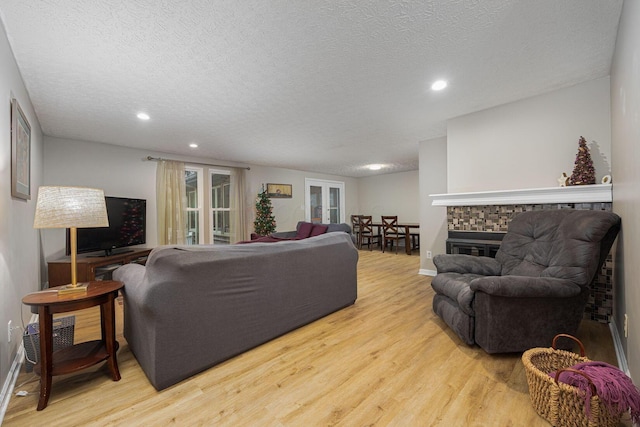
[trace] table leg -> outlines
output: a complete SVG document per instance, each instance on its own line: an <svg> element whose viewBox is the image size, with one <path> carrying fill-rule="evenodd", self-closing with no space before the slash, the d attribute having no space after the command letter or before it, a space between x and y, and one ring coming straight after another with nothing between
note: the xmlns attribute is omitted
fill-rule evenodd
<svg viewBox="0 0 640 427"><path fill-rule="evenodd" d="M102 338L109 356L107 360L107 364L113 381L119 381L121 378L117 362L115 334L115 312L114 303L116 292L109 295L108 301L100 305L101 312L102 334Z"/></svg>
<svg viewBox="0 0 640 427"><path fill-rule="evenodd" d="M405 247L406 253L407 255L411 255L412 246L411 243L410 228L409 226L405 226Z"/></svg>
<svg viewBox="0 0 640 427"><path fill-rule="evenodd" d="M37 410L40 411L46 408L50 396L52 384L52 373L53 365L52 361L53 345L53 336L52 315L47 306L41 306L38 308L39 318L39 332L40 354L40 395Z"/></svg>

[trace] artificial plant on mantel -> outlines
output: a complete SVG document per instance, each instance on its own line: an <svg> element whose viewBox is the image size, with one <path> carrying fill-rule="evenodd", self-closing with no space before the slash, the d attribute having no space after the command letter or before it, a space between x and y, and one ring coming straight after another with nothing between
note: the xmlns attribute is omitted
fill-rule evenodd
<svg viewBox="0 0 640 427"><path fill-rule="evenodd" d="M587 146L585 138L581 136L579 142L578 152L576 156L575 164L573 172L569 179L569 185L577 185L596 184L595 171L588 147Z"/></svg>
<svg viewBox="0 0 640 427"><path fill-rule="evenodd" d="M275 218L272 213L272 207L270 198L267 195L263 185L262 191L258 193L258 196L256 202L256 216L254 224L255 233L260 236L266 236L272 233L276 230L276 223Z"/></svg>

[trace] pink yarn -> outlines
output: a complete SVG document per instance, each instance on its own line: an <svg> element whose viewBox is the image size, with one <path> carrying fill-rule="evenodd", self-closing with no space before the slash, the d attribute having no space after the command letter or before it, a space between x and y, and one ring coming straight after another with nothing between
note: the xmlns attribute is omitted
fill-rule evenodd
<svg viewBox="0 0 640 427"><path fill-rule="evenodd" d="M582 372L588 376L595 386L597 395L611 414L617 416L629 410L634 423L640 423L640 392L627 375L617 368L604 362L593 361L577 364L571 368ZM585 392L585 411L588 417L590 416L590 400L592 396L591 388L586 378L571 371L560 372L559 381L577 387ZM555 371L550 374L555 379Z"/></svg>

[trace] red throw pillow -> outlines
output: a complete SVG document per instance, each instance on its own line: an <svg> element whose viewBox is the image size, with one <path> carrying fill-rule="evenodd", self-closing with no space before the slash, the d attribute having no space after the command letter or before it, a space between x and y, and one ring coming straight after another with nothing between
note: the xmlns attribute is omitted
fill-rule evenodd
<svg viewBox="0 0 640 427"><path fill-rule="evenodd" d="M314 224L311 232L309 237L317 236L323 234L327 231L328 227L328 226L318 224Z"/></svg>
<svg viewBox="0 0 640 427"><path fill-rule="evenodd" d="M314 224L313 224L309 222L305 222L301 223L297 231L296 237L297 239L301 239L308 238L310 235L312 231Z"/></svg>

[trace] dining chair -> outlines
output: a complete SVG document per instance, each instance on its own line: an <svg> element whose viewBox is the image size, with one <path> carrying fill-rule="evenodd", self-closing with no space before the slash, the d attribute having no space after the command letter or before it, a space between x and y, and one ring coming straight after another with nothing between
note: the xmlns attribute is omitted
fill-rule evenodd
<svg viewBox="0 0 640 427"><path fill-rule="evenodd" d="M372 244L376 243L381 246L381 235L379 229L379 227L375 227L377 231L374 231L374 226L372 222L372 216L361 215L359 225L359 234L358 245L359 249L362 249L362 246L366 244L370 251L372 248Z"/></svg>
<svg viewBox="0 0 640 427"><path fill-rule="evenodd" d="M394 240L396 245L395 248L395 252L397 255L398 251L399 241L404 238L405 242L405 245L407 245L406 238L404 231L399 229L398 224L398 216L381 216L383 232L383 240L382 251L384 252L388 242L391 242L391 248L393 248Z"/></svg>
<svg viewBox="0 0 640 427"><path fill-rule="evenodd" d="M418 229L410 232L411 246L411 251L415 250L419 250L420 246L420 230Z"/></svg>
<svg viewBox="0 0 640 427"><path fill-rule="evenodd" d="M360 224L360 217L363 215L351 215L351 225L353 234L356 238L356 242L359 242Z"/></svg>

